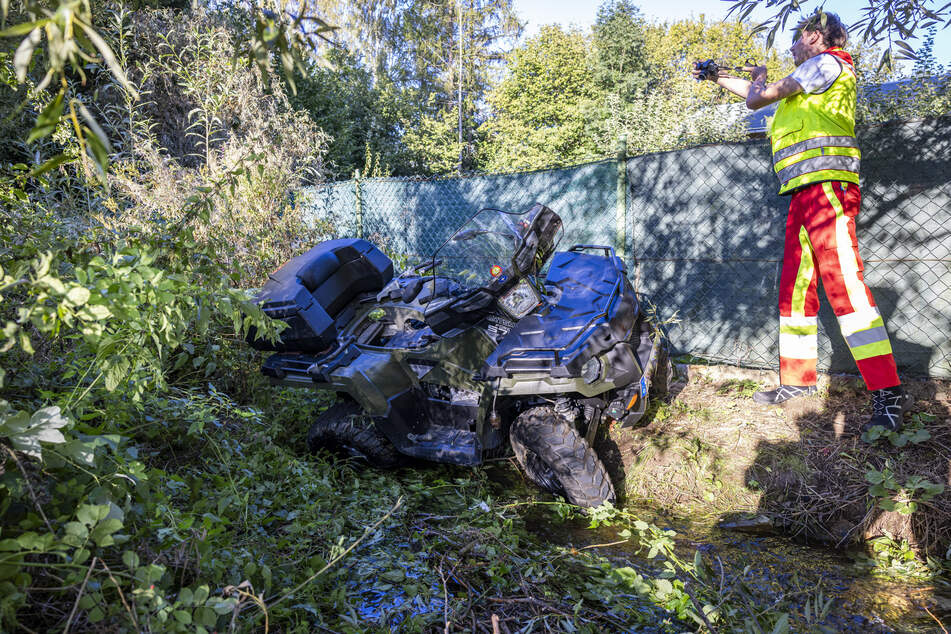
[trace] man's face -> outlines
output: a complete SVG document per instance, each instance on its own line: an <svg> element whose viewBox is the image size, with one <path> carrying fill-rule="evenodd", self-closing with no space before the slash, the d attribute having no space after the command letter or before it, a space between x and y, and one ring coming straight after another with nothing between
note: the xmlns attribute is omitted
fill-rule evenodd
<svg viewBox="0 0 951 634"><path fill-rule="evenodd" d="M821 51L816 44L822 39L821 34L815 31L803 31L789 49L793 56L795 65L800 65Z"/></svg>

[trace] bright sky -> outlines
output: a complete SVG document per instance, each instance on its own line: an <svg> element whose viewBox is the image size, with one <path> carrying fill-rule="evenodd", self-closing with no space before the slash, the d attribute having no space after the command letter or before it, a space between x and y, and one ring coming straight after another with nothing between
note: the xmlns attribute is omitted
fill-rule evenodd
<svg viewBox="0 0 951 634"><path fill-rule="evenodd" d="M565 26L575 25L587 30L593 23L600 5L599 0L514 0L515 12L527 22L526 36L534 35L541 25L555 23ZM634 0L644 14L652 21L671 21L691 17L698 17L703 13L710 21L724 18L731 3L721 0ZM862 17L861 8L868 4L868 0L828 0L826 6L828 10L836 12L844 22L852 24ZM935 38L935 54L937 61L947 69L951 64L951 28L937 31ZM772 13L765 9L758 9L748 19L753 21L767 19ZM803 0L801 4L806 12L811 12L819 3L815 0ZM784 49L790 45L788 37L777 36L776 46ZM910 42L913 48L917 48L921 41L921 37Z"/></svg>

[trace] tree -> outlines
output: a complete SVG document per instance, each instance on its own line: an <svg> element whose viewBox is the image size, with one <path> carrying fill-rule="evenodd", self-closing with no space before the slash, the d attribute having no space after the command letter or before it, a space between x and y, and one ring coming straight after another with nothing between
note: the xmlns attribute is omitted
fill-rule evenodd
<svg viewBox="0 0 951 634"><path fill-rule="evenodd" d="M762 40L757 38L750 27L735 21L708 22L702 13L699 18L652 25L647 32L646 58L652 71L651 82L654 88L674 77L687 74L695 61L714 59L722 66L742 66L747 60L766 65L770 78L780 78L792 71L793 66L790 59L781 59L775 50L767 51ZM699 82L697 87L705 97L709 97L717 103L728 103L736 99L731 95L718 89L710 82Z"/></svg>
<svg viewBox="0 0 951 634"><path fill-rule="evenodd" d="M917 37L918 33L934 28L946 29L951 23L951 4L933 0L868 0L867 6L862 9L863 17L852 26L852 30L860 32L864 43L872 44L887 43L879 64L891 66L896 59L917 59L917 54L907 40ZM771 47L779 30L794 27L804 8L813 0L730 0L731 6L728 15L737 14L740 20L745 20L757 6L764 5L774 9L775 13L767 20L756 26L756 32L767 31L767 47ZM825 4L821 1L815 11L821 11Z"/></svg>
<svg viewBox="0 0 951 634"><path fill-rule="evenodd" d="M589 123L594 143L604 155L615 146L619 137L626 136L628 152L632 154L673 149L699 143L742 138L746 136L745 122L742 118L746 108L730 110L725 105L736 102L736 98L708 82L694 82L689 74L693 61L714 59L724 66L738 66L751 59L766 65L771 77L782 77L793 69L791 63L780 59L775 50L767 54L762 40L753 36L749 27L737 22L708 22L702 14L698 19L647 25L644 31L642 53L647 71L646 86L641 97L624 99L615 94L602 94L598 111L604 115Z"/></svg>
<svg viewBox="0 0 951 634"><path fill-rule="evenodd" d="M84 101L80 88L86 85L87 71L108 70L118 86L133 100L139 97L111 46L99 32L95 23L109 12L87 2L60 0L52 3L41 0L27 0L14 7L13 17L16 23L0 32L0 36L21 38L13 59L16 81L25 85L35 53L42 50L46 72L33 89L39 93L51 86L57 94L37 117L28 142L47 138L63 121L71 120L70 133L74 133L82 155L89 155L104 180L108 166L111 144ZM272 64L279 64L290 87L294 91L293 72L303 68L304 54L326 38L326 33L335 29L318 16L305 14L299 6L296 11L275 0L250 0L240 8L230 5L221 7L236 14L249 26L242 31L241 45L234 58L243 57L256 66L260 75L267 81L271 76ZM78 157L59 154L35 169L35 174L43 173ZM3 26L10 15L10 2L0 2ZM143 1L140 6L151 6L150 2Z"/></svg>
<svg viewBox="0 0 951 634"><path fill-rule="evenodd" d="M360 0L346 5L330 0L324 0L328 11L340 20L339 42L355 51L373 73L376 83L389 82L410 107L399 126L408 133L405 138L410 170L426 173L445 171L447 156L455 155L452 167L458 167L460 154L463 169L473 167L475 131L481 121L476 105L482 102L497 67L503 62L505 53L522 31L512 7L512 0L410 0L403 2L388 0ZM460 100L462 111L462 144L459 138ZM455 120L452 135L448 124L453 116Z"/></svg>
<svg viewBox="0 0 951 634"><path fill-rule="evenodd" d="M883 73L880 69L876 74L882 80L866 86L859 96L856 118L861 123L874 123L897 119L912 119L947 114L951 109L951 80L944 67L937 62L933 52L935 29L931 28L925 37L923 45L916 52L916 61L908 76L894 72Z"/></svg>
<svg viewBox="0 0 951 634"><path fill-rule="evenodd" d="M646 50L646 36L648 25L641 15L639 9L628 0L607 0L599 9L597 19L592 28L592 46L588 61L594 81L596 95L583 108L587 135L594 140L594 145L608 154L616 141L617 132L611 124L623 107L646 97L651 75Z"/></svg>
<svg viewBox="0 0 951 634"><path fill-rule="evenodd" d="M454 104L448 104L434 114L422 116L416 125L406 130L403 139L408 152L412 156L411 161L415 173L432 174L444 174L456 171L459 167L460 152L466 159L469 155L464 144L458 142L458 111ZM470 167L470 161L463 160L463 169Z"/></svg>
<svg viewBox="0 0 951 634"><path fill-rule="evenodd" d="M355 170L365 168L367 152L373 157L378 172L406 174L406 152L400 136L401 122L410 117L411 105L387 78L375 81L372 73L354 56L342 49L335 49L327 55L331 66L309 63L305 73L296 75L297 94L289 97L294 109L306 111L321 129L333 139L326 156L328 171L334 178L349 178Z"/></svg>
<svg viewBox="0 0 951 634"><path fill-rule="evenodd" d="M592 39L594 47L591 63L597 88L604 93L616 94L620 99L629 101L641 96L647 87L650 71L645 49L647 24L637 7L628 0L607 0L599 9L596 21L592 30Z"/></svg>
<svg viewBox="0 0 951 634"><path fill-rule="evenodd" d="M491 116L481 129L484 139L480 154L480 166L489 171L505 171L575 163L593 155L596 150L585 130L582 108L597 93L587 62L589 38L577 30L566 31L555 25L543 26L538 34L508 55L508 73L488 95Z"/></svg>

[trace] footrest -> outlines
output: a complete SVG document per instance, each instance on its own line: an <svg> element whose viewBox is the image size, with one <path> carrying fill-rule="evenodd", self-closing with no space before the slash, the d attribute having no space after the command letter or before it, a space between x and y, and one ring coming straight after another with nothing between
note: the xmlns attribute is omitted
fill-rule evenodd
<svg viewBox="0 0 951 634"><path fill-rule="evenodd" d="M420 434L407 434L408 443L398 448L402 453L412 456L438 462L469 466L481 464L481 445L477 436L474 432L442 426L432 426L427 432Z"/></svg>
<svg viewBox="0 0 951 634"><path fill-rule="evenodd" d="M307 371L317 360L319 356L294 353L277 353L267 358L262 366L262 373L271 378L272 382L287 385L313 387L314 379Z"/></svg>

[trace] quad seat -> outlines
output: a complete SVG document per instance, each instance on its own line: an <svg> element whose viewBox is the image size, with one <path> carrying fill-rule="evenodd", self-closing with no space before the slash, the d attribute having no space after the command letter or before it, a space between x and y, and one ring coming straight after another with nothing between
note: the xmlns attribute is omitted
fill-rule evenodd
<svg viewBox="0 0 951 634"><path fill-rule="evenodd" d="M374 245L364 240L349 238L322 242L307 252L292 259L270 275L256 300L269 317L286 321L290 327L281 332L281 341L275 344L257 339L254 332L249 333L249 342L257 349L304 352L319 352L329 347L337 337L335 321L347 305L361 293L378 293L393 276L393 262Z"/></svg>

